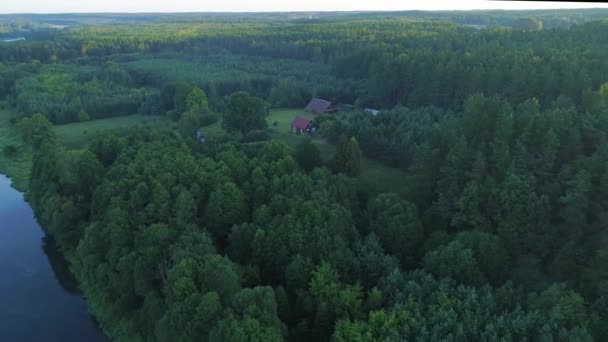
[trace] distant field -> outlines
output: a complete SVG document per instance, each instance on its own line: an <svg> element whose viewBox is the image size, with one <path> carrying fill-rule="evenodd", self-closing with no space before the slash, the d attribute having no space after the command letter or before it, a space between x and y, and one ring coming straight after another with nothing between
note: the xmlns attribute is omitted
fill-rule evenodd
<svg viewBox="0 0 608 342"><path fill-rule="evenodd" d="M10 177L13 181L13 187L21 191L27 190L32 160L32 153L30 148L23 143L16 133L15 129L10 123L11 111L0 109L0 172ZM6 146L13 146L17 149L17 153L12 157L7 157L4 152Z"/></svg>
<svg viewBox="0 0 608 342"><path fill-rule="evenodd" d="M163 124L169 124L169 121L163 116L152 116L132 115L127 116L81 122L55 126L55 131L60 141L69 147L78 147L83 145L87 140L96 135L111 130L127 129L137 125L142 125L157 126Z"/></svg>
<svg viewBox="0 0 608 342"><path fill-rule="evenodd" d="M400 169L390 167L362 156L361 163L361 172L359 178L359 185L361 190L372 193L388 192L392 192L403 195L406 188L405 184L406 174ZM291 122L296 115L303 116L312 119L317 115L308 113L299 108L294 108L290 109L282 108L272 110L267 119L268 124L273 133L271 137L284 141L293 149L307 136L292 134L290 126ZM335 146L316 136L313 140L319 148L323 159L327 161L332 158L335 152ZM272 125L277 121L277 126Z"/></svg>

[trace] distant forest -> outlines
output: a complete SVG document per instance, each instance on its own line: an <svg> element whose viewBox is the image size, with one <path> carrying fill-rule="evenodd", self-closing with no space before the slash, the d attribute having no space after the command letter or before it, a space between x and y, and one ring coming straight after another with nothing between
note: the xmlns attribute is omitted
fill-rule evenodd
<svg viewBox="0 0 608 342"><path fill-rule="evenodd" d="M69 261L94 316L108 336L119 341L521 341L608 341L608 19L608 10L510 11L363 13L200 14L0 16L0 34L24 36L26 41L0 44L0 102L14 113L11 123L33 152L33 162L27 197L37 215ZM64 146L52 126L132 115L167 117L166 127L142 127L96 135L77 148ZM319 133L310 139L276 134L277 121L268 123L269 111L279 108L302 108L315 96L344 106L336 113L316 116ZM373 162L400 173L392 193L361 187L360 174Z"/></svg>

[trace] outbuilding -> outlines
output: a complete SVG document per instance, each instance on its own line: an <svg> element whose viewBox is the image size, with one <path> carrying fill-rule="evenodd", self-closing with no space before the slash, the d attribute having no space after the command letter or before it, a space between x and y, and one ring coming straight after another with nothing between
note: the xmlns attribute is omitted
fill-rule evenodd
<svg viewBox="0 0 608 342"><path fill-rule="evenodd" d="M319 114L327 113L332 111L332 103L329 101L317 98L313 98L306 107L305 111L312 113Z"/></svg>
<svg viewBox="0 0 608 342"><path fill-rule="evenodd" d="M365 112L370 114L374 116L378 115L380 112L380 110L377 110L369 108L365 108L364 110Z"/></svg>

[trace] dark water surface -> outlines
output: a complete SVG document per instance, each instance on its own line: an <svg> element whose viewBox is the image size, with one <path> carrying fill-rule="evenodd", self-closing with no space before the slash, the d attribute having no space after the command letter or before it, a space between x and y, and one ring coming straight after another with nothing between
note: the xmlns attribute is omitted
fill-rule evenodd
<svg viewBox="0 0 608 342"><path fill-rule="evenodd" d="M0 342L77 341L95 342L107 340L88 313L84 301L79 294L75 281L69 272L65 261L57 251L52 239L48 238L38 224L28 203L24 201L23 194L10 187L11 180L0 174Z"/></svg>

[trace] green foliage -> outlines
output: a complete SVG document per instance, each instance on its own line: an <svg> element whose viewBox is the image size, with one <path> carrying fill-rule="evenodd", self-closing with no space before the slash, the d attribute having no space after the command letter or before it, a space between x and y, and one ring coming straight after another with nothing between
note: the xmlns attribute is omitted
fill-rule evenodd
<svg viewBox="0 0 608 342"><path fill-rule="evenodd" d="M586 332L578 328L559 327L559 321L536 310L523 308L515 303L522 299L510 286L502 287L494 290L489 287L475 288L458 285L452 281L444 280L439 281L421 272L416 272L409 275L395 273L386 279L387 292L397 294L390 299L389 309L372 311L366 320L343 320L338 323L333 337L334 341L371 341L420 339L431 340L442 339L449 335L454 339L468 340L473 339L534 339L591 341L593 339Z"/></svg>
<svg viewBox="0 0 608 342"><path fill-rule="evenodd" d="M211 193L206 210L206 216L208 228L216 237L228 236L232 225L244 222L247 218L248 206L244 195L240 189L233 183L223 183L218 189Z"/></svg>
<svg viewBox="0 0 608 342"><path fill-rule="evenodd" d="M468 14L321 14L320 20L298 20L242 14L217 17L186 14L177 21L150 15L145 23L124 15L123 25L82 25L50 35L52 39L2 46L0 56L0 96L19 111L20 122L13 128L7 118L0 123L1 167L8 170L30 156L28 147L6 132L18 132L34 152L28 196L37 216L71 263L92 312L113 339L131 341L430 340L606 340L608 333L606 220L608 209L608 92L605 57L606 22L599 22L555 30L546 29L588 20L574 14L486 13L475 18ZM313 142L285 134L296 110L275 111L268 119L266 105L302 107L313 95L333 102L382 109L377 116L356 109L318 118L325 139ZM199 128L217 121L210 108L223 115L223 132L204 144L189 144ZM100 131L149 121L165 124L164 130L140 126L100 135ZM99 118L137 112L143 115L106 121ZM323 167L320 155L329 158L337 144L330 170ZM175 124L150 118L165 113ZM18 153L9 160L6 152L12 145ZM54 127L50 123L83 122ZM495 23L513 28L484 27ZM376 193L380 184L390 193ZM475 29L452 23L483 26Z"/></svg>
<svg viewBox="0 0 608 342"><path fill-rule="evenodd" d="M36 114L29 118L24 118L18 122L17 129L25 142L32 145L36 149L40 149L43 145L55 143L55 137L52 125L43 114Z"/></svg>
<svg viewBox="0 0 608 342"><path fill-rule="evenodd" d="M3 151L4 155L8 158L12 158L16 156L18 152L17 147L13 145L6 145L5 147L4 145Z"/></svg>
<svg viewBox="0 0 608 342"><path fill-rule="evenodd" d="M473 251L457 240L428 253L424 258L424 268L430 272L440 277L450 277L460 282L477 285L483 284L486 280L483 275L476 259Z"/></svg>
<svg viewBox="0 0 608 342"><path fill-rule="evenodd" d="M185 106L186 111L192 111L202 113L206 113L209 111L209 107L208 103L207 96L203 90L195 86L191 91L186 98L185 102L186 108Z"/></svg>
<svg viewBox="0 0 608 342"><path fill-rule="evenodd" d="M227 110L223 118L223 123L228 130L239 132L244 135L250 131L256 129L262 129L266 128L266 111L262 100L245 92L236 92L230 96L228 103Z"/></svg>
<svg viewBox="0 0 608 342"><path fill-rule="evenodd" d="M292 79L288 79L279 81L277 85L271 89L269 96L269 102L275 107L282 108L280 107L302 106L302 107L306 105L306 101L304 96L296 81Z"/></svg>
<svg viewBox="0 0 608 342"><path fill-rule="evenodd" d="M118 71L119 65L114 64L111 68L124 75L120 77L112 74L106 74L106 69L101 69L63 65L59 66L45 66L36 74L19 79L16 83L15 88L16 105L19 112L26 116L30 116L36 113L42 113L53 123L81 122L93 118L101 118L134 114L143 101L144 92L139 89L132 88L127 80L128 76L124 70Z"/></svg>
<svg viewBox="0 0 608 342"><path fill-rule="evenodd" d="M318 147L309 139L305 139L296 147L295 158L301 168L308 172L312 171L315 168L321 166L323 162Z"/></svg>
<svg viewBox="0 0 608 342"><path fill-rule="evenodd" d="M213 107L223 106L223 97L240 90L248 91L256 96L267 99L273 107L304 107L314 93L327 98L349 100L355 88L355 81L334 77L328 65L297 59L269 57L248 54L244 55L238 51L233 54L223 51L199 58L184 58L180 55L154 58L147 56L141 56L132 61L124 63L125 68L129 70L137 79L160 86L177 80L196 84L205 90Z"/></svg>
<svg viewBox="0 0 608 342"><path fill-rule="evenodd" d="M77 121L80 122L88 121L90 120L90 116L89 115L86 111L82 110L81 109L77 116Z"/></svg>
<svg viewBox="0 0 608 342"><path fill-rule="evenodd" d="M203 124L203 116L200 112L194 111L187 111L182 114L180 119L178 123L179 130L182 135L186 138L194 139L196 134L196 133Z"/></svg>
<svg viewBox="0 0 608 342"><path fill-rule="evenodd" d="M404 201L394 194L382 194L372 201L369 206L370 220L370 230L378 237L380 242L386 251L398 258L402 265L406 268L412 268L416 263L419 249L424 239L424 230L419 218L417 209L410 203Z"/></svg>
<svg viewBox="0 0 608 342"><path fill-rule="evenodd" d="M342 173L355 178L360 172L360 164L361 152L357 141L353 136L349 139L343 135L337 145L336 149L336 153L333 159L333 163L334 171L338 173Z"/></svg>
<svg viewBox="0 0 608 342"><path fill-rule="evenodd" d="M0 145L2 148L2 153L0 153L0 172L11 178L12 186L21 191L25 192L28 187L28 182L32 164L31 148L25 144L16 128L16 124L11 122L14 117L11 112L4 110L0 110ZM15 148L14 154L13 152L11 146Z"/></svg>
<svg viewBox="0 0 608 342"><path fill-rule="evenodd" d="M542 312L550 319L566 327L586 327L589 323L589 319L585 301L580 294L568 289L562 285L555 284L550 287L538 295L534 296L530 299L532 306Z"/></svg>
<svg viewBox="0 0 608 342"><path fill-rule="evenodd" d="M163 110L161 98L159 94L152 94L147 96L142 103L137 111L138 114L143 115L163 115Z"/></svg>

